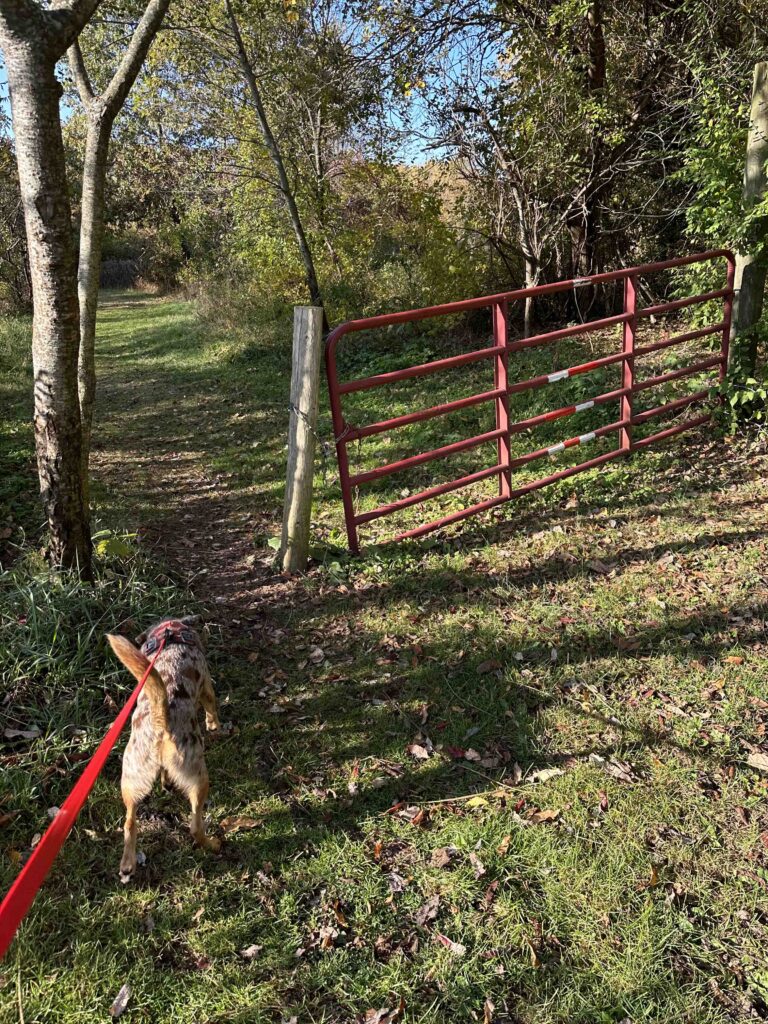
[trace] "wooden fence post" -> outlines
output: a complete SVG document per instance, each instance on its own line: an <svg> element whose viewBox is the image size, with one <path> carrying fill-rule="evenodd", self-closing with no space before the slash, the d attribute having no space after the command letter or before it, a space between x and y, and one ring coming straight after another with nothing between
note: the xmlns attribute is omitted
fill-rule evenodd
<svg viewBox="0 0 768 1024"><path fill-rule="evenodd" d="M754 375L757 353L757 337L756 328L761 316L766 278L766 257L755 258L755 249L764 241L768 225L768 217L759 217L752 226L746 245L746 252L736 254L735 291L731 332L729 368L744 377ZM768 158L768 61L755 64L749 129L743 184L744 209L746 213L764 198L767 188L766 165Z"/></svg>
<svg viewBox="0 0 768 1024"><path fill-rule="evenodd" d="M280 555L283 572L305 571L308 561L315 449L323 333L323 308L310 306L296 306L294 310L293 339L287 474Z"/></svg>

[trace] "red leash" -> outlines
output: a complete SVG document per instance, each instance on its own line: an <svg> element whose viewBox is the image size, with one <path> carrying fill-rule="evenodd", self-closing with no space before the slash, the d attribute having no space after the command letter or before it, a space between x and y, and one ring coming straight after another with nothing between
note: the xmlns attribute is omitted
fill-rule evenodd
<svg viewBox="0 0 768 1024"><path fill-rule="evenodd" d="M165 636L155 652L146 671L88 763L80 777L14 882L0 906L0 961L5 954L70 831L132 711L139 695L152 669L166 642Z"/></svg>

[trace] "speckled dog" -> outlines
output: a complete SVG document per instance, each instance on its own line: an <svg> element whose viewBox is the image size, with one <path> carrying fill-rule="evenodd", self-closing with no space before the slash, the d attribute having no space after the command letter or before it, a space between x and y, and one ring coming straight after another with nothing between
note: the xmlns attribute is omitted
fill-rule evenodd
<svg viewBox="0 0 768 1024"><path fill-rule="evenodd" d="M165 620L137 638L140 650L125 637L108 634L108 639L116 655L137 680L143 677L152 656L164 638L166 642L140 694L132 718L131 734L123 757L121 789L126 809L124 850L120 866L121 881L128 882L136 869L137 807L149 793L159 774L164 784L170 783L189 799L191 806L190 832L197 844L214 852L220 848L219 840L206 836L202 811L210 788L198 715L199 706L204 707L207 732L220 729L215 693L199 636L191 627L195 617L180 620Z"/></svg>

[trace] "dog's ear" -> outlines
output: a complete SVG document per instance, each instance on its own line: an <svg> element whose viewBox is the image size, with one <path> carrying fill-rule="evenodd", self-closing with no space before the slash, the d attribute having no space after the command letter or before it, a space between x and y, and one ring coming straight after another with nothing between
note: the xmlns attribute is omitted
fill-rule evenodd
<svg viewBox="0 0 768 1024"><path fill-rule="evenodd" d="M197 628L203 625L203 617L199 614L183 616L179 621L184 625L193 628Z"/></svg>

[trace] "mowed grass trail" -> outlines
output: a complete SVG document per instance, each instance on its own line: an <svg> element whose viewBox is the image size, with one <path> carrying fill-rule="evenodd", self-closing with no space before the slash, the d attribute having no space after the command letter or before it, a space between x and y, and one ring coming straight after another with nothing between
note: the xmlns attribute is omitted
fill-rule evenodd
<svg viewBox="0 0 768 1024"><path fill-rule="evenodd" d="M290 322L271 322L215 334L196 318L193 305L119 294L103 305L99 329L100 394L94 465L98 526L106 531L96 588L51 579L26 549L0 583L2 712L11 727L41 735L0 740L0 882L6 887L125 695L130 681L104 648L105 630L137 631L154 615L204 608L210 658L223 710L236 732L209 749L211 827L226 839L221 856L202 855L190 846L183 803L159 791L145 805L139 843L147 861L131 887L118 883L122 814L115 755L0 971L0 1021L85 1022L103 1020L123 983L132 987L123 1022L410 1022L708 1024L768 1018L768 772L768 636L768 487L760 442L720 440L713 428L556 486L422 544L376 548L360 561L344 556L338 484L318 458L315 565L305 578L276 579L267 542L279 529L290 364ZM5 326L1 386L17 398L29 385L23 331ZM480 376L378 401L372 419L471 390ZM349 359L350 376L392 367L384 343ZM414 363L443 344L431 337L393 339ZM520 406L519 418L570 401L562 390ZM19 425L8 459L21 475L29 438ZM542 445L590 427L573 421L541 436ZM388 439L358 457L389 462ZM556 370L548 351L527 369ZM562 351L563 366L579 354L581 341ZM393 488L425 486L427 475ZM433 436L472 426L468 419ZM25 403L12 405L21 425Z"/></svg>

